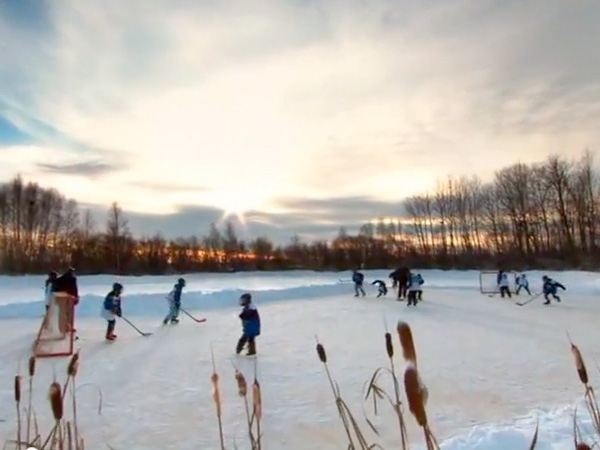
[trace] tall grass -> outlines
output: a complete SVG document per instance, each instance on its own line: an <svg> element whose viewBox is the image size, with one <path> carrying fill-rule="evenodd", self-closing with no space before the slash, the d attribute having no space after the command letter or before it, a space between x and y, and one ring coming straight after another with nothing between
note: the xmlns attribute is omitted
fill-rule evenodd
<svg viewBox="0 0 600 450"><path fill-rule="evenodd" d="M402 360L398 362L392 334L386 330L383 336L383 344L388 361L386 365L376 369L365 383L364 402L372 404L374 415L380 414L380 402L387 404L397 424L397 440L393 448L407 450L414 448L408 439L407 424L410 418L421 428L422 442L428 450L439 450L440 447L430 424L427 407L429 392L420 375L418 356L411 328L408 323L400 321L396 327L396 334L401 350ZM22 398L22 377L18 374L14 379L14 396L16 416L16 430L13 438L6 442L4 449L22 450L31 447L41 450L85 450L84 440L81 435L78 423L76 383L80 355L76 353L69 361L64 382L53 381L49 387L47 413L52 414L53 426L44 433L39 430L36 414L32 401L37 361L32 357L29 361L27 399ZM331 389L333 402L340 424L340 432L346 441L345 446L348 450L360 450L385 449L377 441L382 433L364 411L361 418L356 415L345 400L329 366L329 358L325 347L317 338L316 347L317 356L324 368L325 376ZM234 365L233 377L245 416L245 437L251 450L263 450L263 409L261 385L257 373L257 363L255 359L253 380L251 386L242 372ZM594 389L590 384L587 368L579 348L569 340L578 378L583 387L584 403L592 421L591 443L585 442L576 408L573 421L573 446L575 450L590 450L598 445L593 441L600 440L600 410ZM215 441L221 450L238 448L226 442L223 418L223 399L221 395L220 377L212 354L213 365L211 380L216 419L216 432ZM536 449L541 431L537 425L528 448L532 450ZM102 399L100 392L100 411ZM70 396L70 402L64 402Z"/></svg>

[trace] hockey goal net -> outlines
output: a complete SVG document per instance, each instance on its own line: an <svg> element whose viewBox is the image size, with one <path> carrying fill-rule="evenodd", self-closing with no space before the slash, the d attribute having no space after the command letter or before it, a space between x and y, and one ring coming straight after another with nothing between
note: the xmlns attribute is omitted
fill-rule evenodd
<svg viewBox="0 0 600 450"><path fill-rule="evenodd" d="M481 271L479 276L480 292L482 294L490 294L499 293L499 289L497 281L498 271ZM514 293L516 289L516 278L517 274L514 272L509 272L507 271L505 272L508 277L509 285L509 290Z"/></svg>
<svg viewBox="0 0 600 450"><path fill-rule="evenodd" d="M34 343L33 352L36 357L54 357L69 356L73 354L74 346L74 301L73 297L65 293L54 293L51 299Z"/></svg>

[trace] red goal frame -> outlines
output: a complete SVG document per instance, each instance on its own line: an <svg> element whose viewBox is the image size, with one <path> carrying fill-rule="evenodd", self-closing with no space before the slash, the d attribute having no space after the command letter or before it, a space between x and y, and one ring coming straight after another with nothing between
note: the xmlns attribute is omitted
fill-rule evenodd
<svg viewBox="0 0 600 450"><path fill-rule="evenodd" d="M55 337L47 338L43 336L44 331L48 318L48 311L44 316L36 336L33 347L33 355L37 358L66 357L74 355L74 329L75 297L64 293L57 293L53 295L60 298L64 302L63 307L63 313L69 314L69 319L66 324L69 329L59 337ZM43 347L45 343L62 341L66 340L65 350L56 352L50 351L45 351ZM53 296L52 302L56 301Z"/></svg>

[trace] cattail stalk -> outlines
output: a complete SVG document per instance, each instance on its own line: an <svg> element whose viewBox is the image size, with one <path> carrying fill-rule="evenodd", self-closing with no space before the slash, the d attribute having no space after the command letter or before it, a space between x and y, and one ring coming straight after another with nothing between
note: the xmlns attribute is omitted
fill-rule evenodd
<svg viewBox="0 0 600 450"><path fill-rule="evenodd" d="M403 351L403 356L406 361L411 363L416 369L417 365L417 356L411 329L407 322L399 321L397 324L397 332L399 336L400 343Z"/></svg>
<svg viewBox="0 0 600 450"><path fill-rule="evenodd" d="M17 444L20 448L21 444L22 432L21 416L20 412L21 396L21 378L18 374L14 379L14 396L16 409L17 419Z"/></svg>
<svg viewBox="0 0 600 450"><path fill-rule="evenodd" d="M248 436L251 444L251 448L254 449L256 448L256 444L253 433L252 428L253 418L250 411L248 400L248 393L247 382L243 374L234 366L235 372L235 377L238 389L238 395L243 398L245 410L246 417L246 421L248 432Z"/></svg>
<svg viewBox="0 0 600 450"><path fill-rule="evenodd" d="M425 406L427 401L428 394L426 388L422 382L416 367L411 364L405 369L404 379L405 389L407 400L409 405L409 409L415 418L418 424L422 429L428 450L439 450L439 445L429 427L427 415Z"/></svg>
<svg viewBox="0 0 600 450"><path fill-rule="evenodd" d="M385 340L386 352L388 356L390 365L390 370L394 387L395 400L394 409L398 419L398 423L401 436L402 449L407 449L408 445L408 435L404 418L401 410L400 389L393 357L394 355L394 351L391 334L387 331L385 334ZM374 395L374 402L376 397Z"/></svg>
<svg viewBox="0 0 600 450"><path fill-rule="evenodd" d="M257 450L261 450L262 446L261 426L262 412L262 397L260 385L256 377L255 378L252 387L253 413L253 415L256 419L256 427L257 431L256 446Z"/></svg>
<svg viewBox="0 0 600 450"><path fill-rule="evenodd" d="M27 442L31 442L31 420L32 408L33 386L33 379L35 375L36 364L36 360L34 356L30 356L28 363L28 368L29 378L28 382L29 386L29 393L27 413L26 436Z"/></svg>
<svg viewBox="0 0 600 450"><path fill-rule="evenodd" d="M76 388L76 377L78 372L79 364L79 350L71 358L67 370L67 374L68 378L72 378L71 391L71 395L73 415L73 434L75 443L79 442L78 441L79 435L78 430L77 411Z"/></svg>
<svg viewBox="0 0 600 450"><path fill-rule="evenodd" d="M219 376L216 370L216 365L214 357L214 353L211 348L211 355L213 370L211 377L211 381L213 388L213 400L215 404L217 417L221 450L225 450L224 437L222 419L222 406L219 385Z"/></svg>
<svg viewBox="0 0 600 450"><path fill-rule="evenodd" d="M327 355L324 346L317 341L316 350L320 361L322 362L325 368L327 377L329 381L333 394L338 412L346 433L349 443L349 450L353 450L356 448L350 430L350 425L342 407L342 400L336 387L333 381L327 362Z"/></svg>

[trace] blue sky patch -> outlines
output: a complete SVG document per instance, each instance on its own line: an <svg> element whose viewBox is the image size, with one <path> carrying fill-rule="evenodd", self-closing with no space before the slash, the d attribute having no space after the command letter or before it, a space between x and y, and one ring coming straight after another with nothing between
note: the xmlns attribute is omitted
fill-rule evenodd
<svg viewBox="0 0 600 450"><path fill-rule="evenodd" d="M4 146L14 144L22 144L31 141L31 137L26 133L22 131L8 120L0 113L0 145Z"/></svg>

